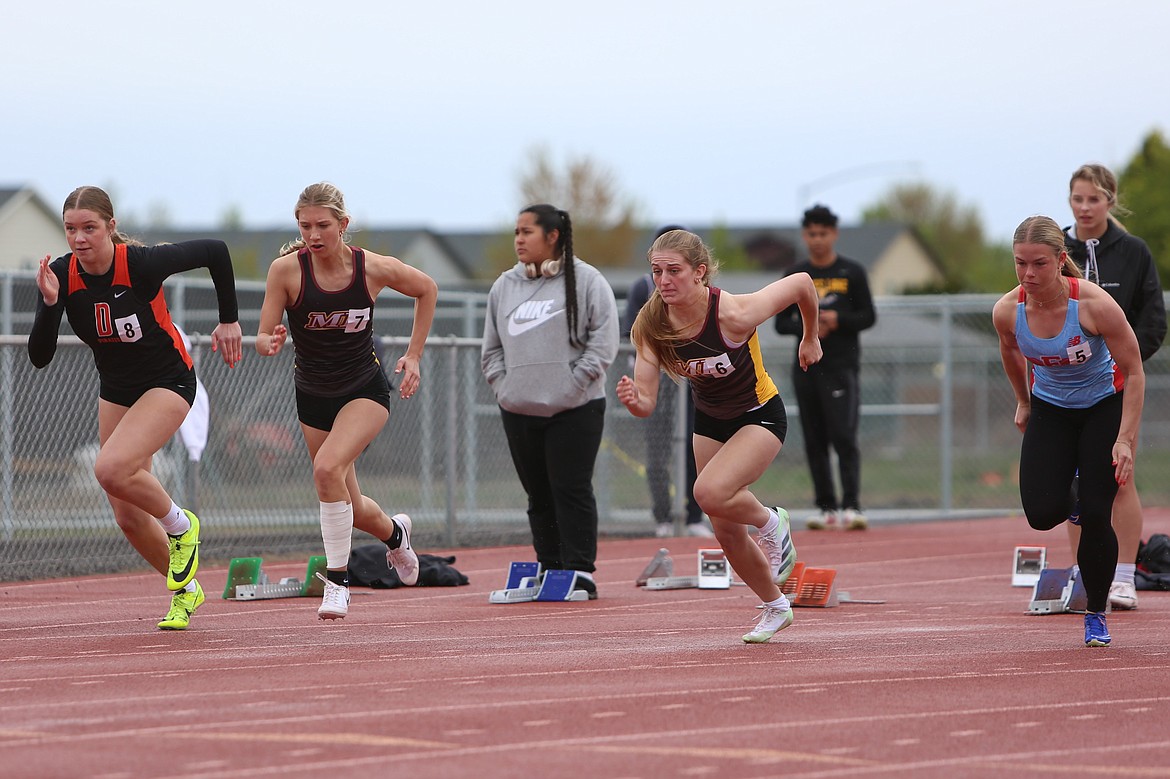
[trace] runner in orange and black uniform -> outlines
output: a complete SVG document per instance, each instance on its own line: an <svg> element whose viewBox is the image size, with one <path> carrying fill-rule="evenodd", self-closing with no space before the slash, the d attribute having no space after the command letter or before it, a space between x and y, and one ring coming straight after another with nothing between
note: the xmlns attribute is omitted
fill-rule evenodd
<svg viewBox="0 0 1170 779"><path fill-rule="evenodd" d="M80 187L66 199L62 215L71 253L51 262L45 256L36 275L40 296L28 346L30 359L37 368L45 367L54 357L62 315L67 315L74 333L91 348L100 379L98 410L100 451L93 471L109 500L121 531L148 563L167 576L167 587L174 592L169 613L158 625L163 629L185 629L204 596L195 576L198 566L199 520L192 512L180 509L150 471L151 458L177 431L194 401L197 384L192 361L171 318L162 291L163 280L173 274L201 267L209 269L216 287L220 321L212 336L213 347L232 368L240 358L241 342L232 265L226 245L220 241L204 240L150 247L129 244L117 230L109 195L95 187Z"/></svg>

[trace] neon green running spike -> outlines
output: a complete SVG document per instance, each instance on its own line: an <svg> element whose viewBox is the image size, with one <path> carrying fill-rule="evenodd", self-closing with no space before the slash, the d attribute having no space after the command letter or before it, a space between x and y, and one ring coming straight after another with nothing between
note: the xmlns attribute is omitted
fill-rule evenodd
<svg viewBox="0 0 1170 779"><path fill-rule="evenodd" d="M197 581L195 581L195 592L191 593L183 591L177 592L173 595L170 610L164 619L157 624L159 628L165 630L183 630L187 628L194 612L205 600L204 591Z"/></svg>
<svg viewBox="0 0 1170 779"><path fill-rule="evenodd" d="M190 511L183 509L192 524L186 532L177 537L168 535L169 547L169 563L167 575L167 586L170 591L182 590L194 577L198 568L198 552L200 525L198 518Z"/></svg>

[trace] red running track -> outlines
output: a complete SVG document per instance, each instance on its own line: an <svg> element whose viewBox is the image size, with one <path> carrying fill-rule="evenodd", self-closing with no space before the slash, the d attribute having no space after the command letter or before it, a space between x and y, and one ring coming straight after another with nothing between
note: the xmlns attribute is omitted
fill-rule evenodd
<svg viewBox="0 0 1170 779"><path fill-rule="evenodd" d="M691 538L602 541L599 564L599 601L561 604L488 604L488 592L502 586L507 561L532 557L526 547L456 550L456 566L472 579L469 587L355 591L349 618L337 624L317 622L315 600L224 601L225 569L204 568L199 577L210 596L186 633L155 630L169 599L157 574L0 584L0 777L52 777L206 779L339 776L474 777L811 777L1170 776L1170 593L1140 593L1140 609L1110 615L1113 647L1085 649L1079 615L1028 616L1029 590L1009 586L1014 545L1047 545L1052 566L1071 562L1064 530L1038 534L1017 518L875 526L864 533L795 533L799 555L809 566L836 567L841 590L886 604L797 610L795 624L765 645L743 645L758 602L742 585L728 590L644 591L633 582L660 545L669 549L680 574L709 542ZM1170 531L1170 512L1149 511L1145 533ZM303 574L302 564L267 567L273 578Z"/></svg>

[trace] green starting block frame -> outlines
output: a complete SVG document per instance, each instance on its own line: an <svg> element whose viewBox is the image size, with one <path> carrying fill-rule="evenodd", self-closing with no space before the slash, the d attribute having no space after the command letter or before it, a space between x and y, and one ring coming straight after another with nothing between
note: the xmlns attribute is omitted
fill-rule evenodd
<svg viewBox="0 0 1170 779"><path fill-rule="evenodd" d="M325 585L314 575L319 571L323 575L327 568L327 558L321 554L309 558L304 579L300 580L292 577L286 577L275 583L270 582L269 577L262 567L262 558L257 557L241 558L233 558L230 563L223 598L231 600L254 600L295 597L322 597Z"/></svg>

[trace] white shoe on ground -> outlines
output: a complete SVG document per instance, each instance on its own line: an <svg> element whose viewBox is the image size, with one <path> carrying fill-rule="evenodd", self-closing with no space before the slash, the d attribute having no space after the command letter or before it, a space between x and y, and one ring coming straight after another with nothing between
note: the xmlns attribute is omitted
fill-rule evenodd
<svg viewBox="0 0 1170 779"><path fill-rule="evenodd" d="M656 524L655 535L658 538L668 538L674 536L674 525L670 522L662 522Z"/></svg>
<svg viewBox="0 0 1170 779"><path fill-rule="evenodd" d="M316 576L324 582L325 588L322 603L318 610L319 619L328 620L342 619L347 615L350 598L349 588L329 581L326 576L318 571Z"/></svg>
<svg viewBox="0 0 1170 779"><path fill-rule="evenodd" d="M846 530L865 530L868 526L868 522L866 517L860 509L853 509L851 508L844 511L841 518L841 523Z"/></svg>
<svg viewBox="0 0 1170 779"><path fill-rule="evenodd" d="M1108 603L1115 609L1126 610L1131 610L1136 609L1138 605L1135 585L1127 582L1113 582L1110 587L1108 599Z"/></svg>
<svg viewBox="0 0 1170 779"><path fill-rule="evenodd" d="M809 518L806 522L806 528L814 530L835 530L840 529L840 525L836 511L824 510Z"/></svg>
<svg viewBox="0 0 1170 779"><path fill-rule="evenodd" d="M794 616L790 606L783 609L771 606L764 606L761 615L752 631L742 636L743 643L765 643L776 633L792 624Z"/></svg>

